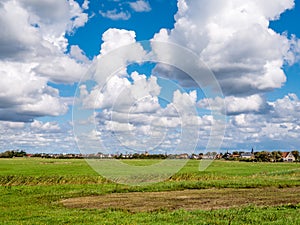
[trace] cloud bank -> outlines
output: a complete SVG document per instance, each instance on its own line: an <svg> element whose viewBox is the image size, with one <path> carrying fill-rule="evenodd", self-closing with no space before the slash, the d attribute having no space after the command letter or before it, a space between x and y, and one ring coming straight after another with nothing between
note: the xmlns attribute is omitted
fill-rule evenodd
<svg viewBox="0 0 300 225"><path fill-rule="evenodd" d="M86 133L86 140L91 144L100 139L107 140L103 144L113 149L120 145L142 151L149 146L161 146L160 150L164 153L164 149L174 149L180 142L180 128L183 123L200 124L198 149L205 149L212 127L219 122L206 111L213 110L228 115L228 126L224 141L223 148L274 148L275 143L278 148L290 149L299 147L300 129L300 100L296 94L290 93L271 101L264 97L266 93L283 87L287 79L283 69L299 61L300 43L297 37L277 33L269 27L270 21L278 19L282 13L294 7L294 0L253 0L249 1L235 0L222 1L186 0L178 0L178 11L175 16L174 29L168 30L163 28L154 36L152 40L174 43L191 50L204 62L209 66L219 82L225 97L207 98L194 89L197 85L189 76L180 70L163 64L158 64L149 76L137 71L129 72L124 68L112 76L107 76L104 70L101 76L96 77L96 81L107 86L100 90L98 85L92 88L84 85L80 86L80 99L86 109L97 109L91 120L96 122L97 132ZM5 32L0 32L0 108L1 146L27 146L51 150L53 143L59 148L72 151L75 147L72 143L71 127L69 123L63 125L56 122L40 122L39 117L57 117L65 114L69 111L70 99L61 96L58 88L54 88L50 83L58 85L77 83L92 63L78 45L70 45L66 35L73 35L87 24L89 18L88 11L90 2L85 0L81 5L73 0L66 1L6 0L0 3L0 25ZM123 29L111 28L103 33L101 49L96 59L105 59L106 55L114 56L114 60L102 62L118 65L125 65L143 57L147 53L136 41L136 32ZM151 12L151 1L138 0L120 4L124 9L100 10L102 16L114 20L129 20L132 13ZM163 77L176 82L182 89L171 91L169 102L162 104L160 97L163 90L158 77ZM114 55L114 50L129 44L133 47L130 52L125 51ZM201 113L196 116L182 115L178 112L186 112L195 107ZM152 45L156 54L165 56L168 52L157 49ZM180 55L173 54L169 57L176 57L180 59ZM118 133L118 139L111 138ZM226 102L224 107L219 103Z"/></svg>

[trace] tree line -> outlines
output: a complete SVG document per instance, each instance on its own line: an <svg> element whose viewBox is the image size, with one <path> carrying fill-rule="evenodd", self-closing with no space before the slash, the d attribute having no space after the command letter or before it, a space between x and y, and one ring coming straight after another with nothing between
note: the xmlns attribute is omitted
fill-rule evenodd
<svg viewBox="0 0 300 225"><path fill-rule="evenodd" d="M27 156L27 153L23 150L8 150L2 153L0 153L0 158L8 158L19 157L23 157Z"/></svg>
<svg viewBox="0 0 300 225"><path fill-rule="evenodd" d="M238 152L236 151L231 154L227 153L223 154L221 154L221 158L223 158L229 160L249 161L260 162L282 162L283 160L282 153L284 152L278 151L271 151L273 152L263 151L255 152L253 153L253 157L248 159L247 158L235 157L233 156L240 156L245 152ZM295 161L300 161L300 155L299 151L295 150L291 151L291 152L295 158Z"/></svg>
<svg viewBox="0 0 300 225"><path fill-rule="evenodd" d="M204 156L208 156L212 159L216 159L235 160L239 161L262 162L279 162L283 161L282 155L282 151L274 151L270 152L266 151L252 152L253 157L249 158L243 158L241 157L244 152L233 151L235 152L229 153L230 152L224 153L210 152L204 153L206 154L200 153L199 155L193 154L188 157L194 159L204 159ZM66 155L62 154L44 154L38 153L32 154L28 154L23 150L7 150L7 151L0 153L0 158L5 158L24 157L28 156L32 157L49 158L57 158L61 159L76 158L101 158L99 153L94 155L69 154ZM140 154L136 153L132 154L122 154L112 155L111 154L110 158L121 159L162 159L171 158L175 155L157 154ZM300 162L300 153L296 150L291 151L296 161Z"/></svg>

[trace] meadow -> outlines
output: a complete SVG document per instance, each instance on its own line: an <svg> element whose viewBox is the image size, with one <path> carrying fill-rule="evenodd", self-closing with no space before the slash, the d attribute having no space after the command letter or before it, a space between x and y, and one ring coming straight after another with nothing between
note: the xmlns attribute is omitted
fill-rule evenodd
<svg viewBox="0 0 300 225"><path fill-rule="evenodd" d="M17 158L13 159L0 159L0 224L300 224L300 164L294 163L253 163L226 161L215 161L204 171L198 171L199 161L195 160L190 160L185 167L166 181L145 186L128 186L114 183L100 176L83 159L66 159ZM155 160L129 160L125 163L137 165L155 163Z"/></svg>

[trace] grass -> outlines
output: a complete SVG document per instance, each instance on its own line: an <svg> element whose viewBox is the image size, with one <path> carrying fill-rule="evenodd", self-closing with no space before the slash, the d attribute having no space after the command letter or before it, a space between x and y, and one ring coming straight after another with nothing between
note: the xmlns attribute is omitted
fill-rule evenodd
<svg viewBox="0 0 300 225"><path fill-rule="evenodd" d="M275 188L300 187L300 164L292 163L254 163L236 162L214 161L207 170L202 172L198 171L199 161L189 161L183 169L166 181L146 186L129 186L112 183L100 176L88 166L85 160L35 159L24 158L20 159L0 159L0 224L124 224L260 224L300 224L299 214L300 210L300 205L295 202L278 206L266 206L246 205L240 208L209 210L194 210L190 211L179 209L172 210L168 209L161 209L150 212L133 212L123 209L110 208L106 209L76 208L67 208L60 202L65 199L87 196L102 196L112 193L143 192L175 191L189 189L212 189L235 188L233 189L270 187ZM137 165L144 165L140 160L127 162Z"/></svg>

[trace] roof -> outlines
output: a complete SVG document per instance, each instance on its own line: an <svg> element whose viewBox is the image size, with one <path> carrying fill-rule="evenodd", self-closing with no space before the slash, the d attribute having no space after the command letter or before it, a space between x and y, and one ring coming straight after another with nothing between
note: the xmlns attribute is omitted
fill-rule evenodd
<svg viewBox="0 0 300 225"><path fill-rule="evenodd" d="M250 152L244 152L246 153L242 153L241 156L252 156L254 155Z"/></svg>
<svg viewBox="0 0 300 225"><path fill-rule="evenodd" d="M282 157L285 158L289 155L290 152L282 152Z"/></svg>

